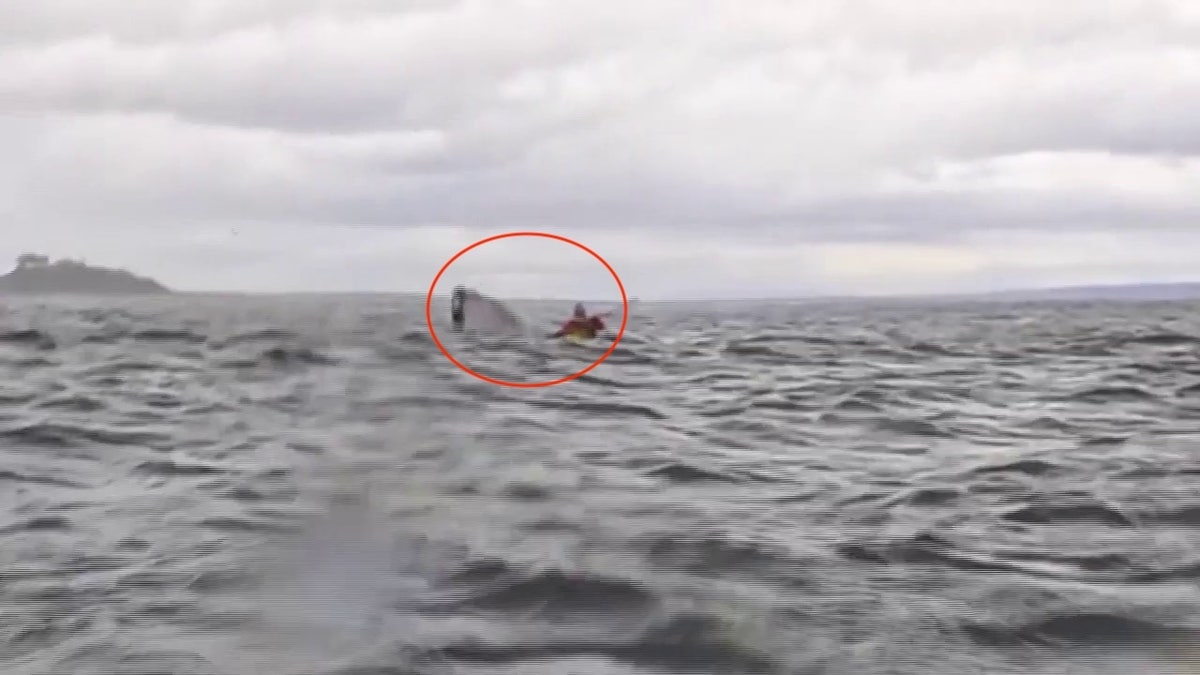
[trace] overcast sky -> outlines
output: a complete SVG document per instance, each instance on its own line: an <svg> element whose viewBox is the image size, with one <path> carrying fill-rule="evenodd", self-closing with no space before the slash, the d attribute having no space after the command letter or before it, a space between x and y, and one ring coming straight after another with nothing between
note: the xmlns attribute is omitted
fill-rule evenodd
<svg viewBox="0 0 1200 675"><path fill-rule="evenodd" d="M474 239L508 230L545 229L577 238L611 261L633 297L894 293L1200 278L1200 3L1193 0L872 0L169 0L39 0L3 3L0 24L0 256L31 250L131 268L182 290L425 290L441 263ZM578 249L532 240L508 240L451 268L447 276L502 295L608 295L613 285L606 271Z"/></svg>

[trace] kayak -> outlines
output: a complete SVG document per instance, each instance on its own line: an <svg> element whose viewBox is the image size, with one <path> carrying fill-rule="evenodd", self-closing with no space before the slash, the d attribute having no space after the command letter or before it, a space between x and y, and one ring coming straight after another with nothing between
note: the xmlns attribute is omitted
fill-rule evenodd
<svg viewBox="0 0 1200 675"><path fill-rule="evenodd" d="M592 339L581 333L570 333L563 336L562 337L563 342L576 345L586 345L591 343Z"/></svg>

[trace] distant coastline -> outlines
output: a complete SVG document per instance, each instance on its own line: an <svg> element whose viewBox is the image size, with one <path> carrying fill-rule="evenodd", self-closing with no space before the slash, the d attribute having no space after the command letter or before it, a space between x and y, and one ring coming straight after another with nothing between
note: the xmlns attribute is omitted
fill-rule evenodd
<svg viewBox="0 0 1200 675"><path fill-rule="evenodd" d="M1200 299L1200 282L1178 282L1172 283L1089 285L1026 289L1006 290L983 294L985 298L996 300L1111 300L1134 301L1163 301Z"/></svg>
<svg viewBox="0 0 1200 675"><path fill-rule="evenodd" d="M916 304L974 303L979 302L1004 303L1071 302L1147 302L1200 301L1200 282L1168 282L1162 283L1092 285L1020 288L958 293L899 294L877 295L870 294L770 296L737 296L660 298L646 301L647 304L766 304L799 305L835 303Z"/></svg>
<svg viewBox="0 0 1200 675"><path fill-rule="evenodd" d="M47 256L36 253L25 253L17 258L15 268L6 274L0 276L0 294L40 295L44 294L99 295L124 295L167 294L173 291L153 279L136 275L126 270L88 265L82 261L67 259L52 260Z"/></svg>

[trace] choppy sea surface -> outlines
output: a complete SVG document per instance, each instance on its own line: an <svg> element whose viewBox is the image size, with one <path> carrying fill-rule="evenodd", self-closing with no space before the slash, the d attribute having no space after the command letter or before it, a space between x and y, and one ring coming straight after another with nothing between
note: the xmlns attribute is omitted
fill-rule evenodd
<svg viewBox="0 0 1200 675"><path fill-rule="evenodd" d="M174 297L156 299L10 301L0 316L0 671L8 675L82 674L289 675L769 673L963 675L974 673L1200 673L1200 304L637 305L622 343L605 363L569 384L539 389L499 388L461 372L436 349L425 327L423 302L408 297ZM434 324L452 354L480 372L516 380L550 379L581 369L603 349L488 338ZM550 327L568 307L524 307L540 326Z"/></svg>

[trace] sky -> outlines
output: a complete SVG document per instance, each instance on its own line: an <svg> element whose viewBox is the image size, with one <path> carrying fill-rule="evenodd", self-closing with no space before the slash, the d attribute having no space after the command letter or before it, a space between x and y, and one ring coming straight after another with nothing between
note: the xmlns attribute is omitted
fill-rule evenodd
<svg viewBox="0 0 1200 675"><path fill-rule="evenodd" d="M30 250L128 268L181 290L423 292L445 261L478 238L529 229L570 236L609 260L631 296L649 299L959 292L1079 284L1178 281L1200 279L1200 4L1192 0L907 0L587 0L41 0L0 6L0 258ZM610 297L615 284L605 268L571 245L525 237L485 245L455 263L445 274L497 295Z"/></svg>

